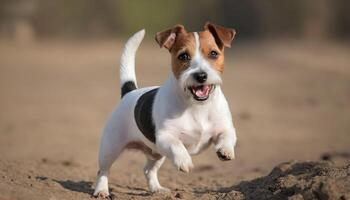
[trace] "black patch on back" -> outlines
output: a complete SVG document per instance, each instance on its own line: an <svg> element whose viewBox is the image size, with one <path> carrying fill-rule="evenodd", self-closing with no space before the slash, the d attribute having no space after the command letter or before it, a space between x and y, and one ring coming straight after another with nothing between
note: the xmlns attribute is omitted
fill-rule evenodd
<svg viewBox="0 0 350 200"><path fill-rule="evenodd" d="M121 97L122 97L129 92L133 90L137 89L137 88L134 82L132 81L128 81L124 83L121 88Z"/></svg>
<svg viewBox="0 0 350 200"><path fill-rule="evenodd" d="M155 135L155 126L153 122L152 112L153 108L154 99L156 94L157 93L159 88L157 88L149 91L143 94L138 100L135 107L134 114L136 123L139 129L147 139L148 139L152 142L155 143L156 140Z"/></svg>

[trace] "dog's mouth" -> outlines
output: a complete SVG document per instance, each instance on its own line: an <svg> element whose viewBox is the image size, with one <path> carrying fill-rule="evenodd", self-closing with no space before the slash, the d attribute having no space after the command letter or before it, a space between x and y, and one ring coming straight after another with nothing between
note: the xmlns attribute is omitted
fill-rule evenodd
<svg viewBox="0 0 350 200"><path fill-rule="evenodd" d="M204 85L190 86L187 88L191 91L191 95L192 93L194 99L198 101L204 101L208 99L210 94L214 87L214 85L212 84L210 85Z"/></svg>

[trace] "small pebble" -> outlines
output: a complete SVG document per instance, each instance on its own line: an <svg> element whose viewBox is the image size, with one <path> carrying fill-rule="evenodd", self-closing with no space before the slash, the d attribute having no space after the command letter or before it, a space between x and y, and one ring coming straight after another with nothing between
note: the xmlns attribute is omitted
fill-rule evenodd
<svg viewBox="0 0 350 200"><path fill-rule="evenodd" d="M321 160L327 160L325 161L330 160L331 160L332 157L330 153L325 153L321 155Z"/></svg>
<svg viewBox="0 0 350 200"><path fill-rule="evenodd" d="M72 162L68 161L64 161L63 160L62 165L67 166L71 166L72 164Z"/></svg>
<svg viewBox="0 0 350 200"><path fill-rule="evenodd" d="M183 198L183 195L180 193L176 193L175 197L181 199Z"/></svg>

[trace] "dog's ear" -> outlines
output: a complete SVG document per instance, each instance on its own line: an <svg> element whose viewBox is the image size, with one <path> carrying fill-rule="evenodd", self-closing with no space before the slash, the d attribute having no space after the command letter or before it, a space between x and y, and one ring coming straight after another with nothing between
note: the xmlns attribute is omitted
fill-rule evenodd
<svg viewBox="0 0 350 200"><path fill-rule="evenodd" d="M215 40L215 41L220 49L223 49L223 47L228 47L229 49L236 33L237 32L233 29L227 28L217 25L214 24L210 22L206 22L205 26L204 24L204 29L207 30L214 36Z"/></svg>
<svg viewBox="0 0 350 200"><path fill-rule="evenodd" d="M155 39L159 45L160 47L164 47L168 49L170 52L171 47L172 47L176 40L177 35L183 32L186 32L184 26L179 24L177 26L176 24L173 28L169 29L156 33Z"/></svg>

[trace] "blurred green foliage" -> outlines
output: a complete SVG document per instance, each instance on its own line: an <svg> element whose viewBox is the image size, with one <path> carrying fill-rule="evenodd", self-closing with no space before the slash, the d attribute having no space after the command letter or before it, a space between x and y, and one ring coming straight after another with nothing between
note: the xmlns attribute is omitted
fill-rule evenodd
<svg viewBox="0 0 350 200"><path fill-rule="evenodd" d="M129 34L145 27L149 32L153 33L170 27L177 23L184 24L189 31L200 30L205 22L209 21L237 29L240 37L254 38L277 37L349 37L350 33L350 5L349 0L259 0L206 0L192 1L180 0L174 1L162 0L43 0L0 0L0 34L11 34L15 28L13 28L18 21L25 21L31 25L37 37L100 37Z"/></svg>

